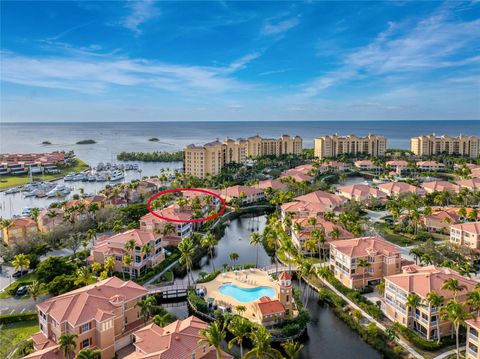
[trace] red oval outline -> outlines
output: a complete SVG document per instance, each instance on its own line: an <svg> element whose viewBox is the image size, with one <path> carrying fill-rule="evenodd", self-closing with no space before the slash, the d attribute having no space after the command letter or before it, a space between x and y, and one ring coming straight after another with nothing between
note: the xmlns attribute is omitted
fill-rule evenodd
<svg viewBox="0 0 480 359"><path fill-rule="evenodd" d="M218 217L225 212L226 208L226 204L225 200L215 193L204 189L196 188L177 188L175 189L170 189L156 193L156 194L149 198L147 202L147 208L150 213L159 218L170 222L181 223L198 223L214 219ZM185 191L189 191L205 193L218 198L221 202L222 207L217 213L211 216L203 218L186 220L177 220L162 216L156 213L150 206L152 201L161 196L165 194L170 193L182 192Z"/></svg>

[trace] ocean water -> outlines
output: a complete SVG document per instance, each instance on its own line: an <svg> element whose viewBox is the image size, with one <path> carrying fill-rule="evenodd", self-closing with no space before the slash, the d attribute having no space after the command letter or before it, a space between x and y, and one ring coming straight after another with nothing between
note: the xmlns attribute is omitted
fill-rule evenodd
<svg viewBox="0 0 480 359"><path fill-rule="evenodd" d="M301 136L304 140L304 147L313 147L313 138L334 133L365 135L369 133L387 136L388 148L399 148L408 149L411 137L430 133L456 135L461 133L480 135L480 121L458 121L336 121L246 122L159 122L89 123L6 123L0 124L0 153L17 152L37 152L57 150L74 150L78 157L92 164L110 161L121 151L170 151L179 150L192 143L199 144L217 139L247 137L257 134L266 137L277 137L284 134ZM90 145L75 145L76 141L93 139L98 143ZM160 142L148 142L150 137L158 137ZM41 145L42 141L50 141L53 145Z"/></svg>

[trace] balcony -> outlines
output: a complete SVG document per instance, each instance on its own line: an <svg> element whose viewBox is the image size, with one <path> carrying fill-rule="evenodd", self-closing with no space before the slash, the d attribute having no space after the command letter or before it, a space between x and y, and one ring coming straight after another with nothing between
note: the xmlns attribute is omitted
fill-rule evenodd
<svg viewBox="0 0 480 359"><path fill-rule="evenodd" d="M469 334L469 339L474 340L472 341L478 342L479 338L478 339L478 335L476 335L471 332Z"/></svg>
<svg viewBox="0 0 480 359"><path fill-rule="evenodd" d="M477 352L475 351L470 347L469 347L468 351L470 355L474 356L476 359L477 355Z"/></svg>

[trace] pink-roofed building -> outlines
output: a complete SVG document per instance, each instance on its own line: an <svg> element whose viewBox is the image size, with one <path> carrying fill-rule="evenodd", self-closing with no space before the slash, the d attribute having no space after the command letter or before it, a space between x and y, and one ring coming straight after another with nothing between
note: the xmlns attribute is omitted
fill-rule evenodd
<svg viewBox="0 0 480 359"><path fill-rule="evenodd" d="M162 328L152 323L137 331L133 334L135 338L134 342L135 350L133 353L127 355L124 359L187 359L218 359L215 348L205 343L198 343L201 338L200 331L208 327L207 323L194 316L191 316L183 320L178 320ZM234 359L229 353L221 352L221 359Z"/></svg>
<svg viewBox="0 0 480 359"><path fill-rule="evenodd" d="M441 163L434 161L420 161L416 163L416 167L421 170L430 171L441 171L445 170L445 165L442 163Z"/></svg>
<svg viewBox="0 0 480 359"><path fill-rule="evenodd" d="M382 167L375 164L374 161L370 160L357 160L359 161L355 161L354 166L357 168L361 170L368 171L372 171L372 170L376 171L382 169Z"/></svg>
<svg viewBox="0 0 480 359"><path fill-rule="evenodd" d="M171 245L177 246L183 239L190 236L193 230L192 222L174 222L160 218L151 213L149 213L140 218L140 229L146 231L156 234L160 234L164 236L164 240L168 242ZM188 208L180 208L178 204L174 203L161 210L156 210L155 212L164 217L170 219L186 221L193 219L193 212Z"/></svg>
<svg viewBox="0 0 480 359"><path fill-rule="evenodd" d="M218 190L217 191L222 198L227 202L231 202L232 200L239 199L241 200L242 204L249 204L265 200L265 194L263 190L255 187L256 186L244 186L236 185L234 186L228 187L224 189Z"/></svg>
<svg viewBox="0 0 480 359"><path fill-rule="evenodd" d="M296 167L289 169L283 172L282 175L285 176L293 175L299 173L311 176L315 170L314 166L310 164L303 164L305 165L300 165Z"/></svg>
<svg viewBox="0 0 480 359"><path fill-rule="evenodd" d="M466 321L467 330L466 341L466 350L465 354L467 359L480 359L480 318L476 317L474 319L470 319Z"/></svg>
<svg viewBox="0 0 480 359"><path fill-rule="evenodd" d="M425 192L429 194L434 192L438 192L445 191L452 193L458 193L460 190L460 186L456 184L446 181L432 181L430 182L424 182L420 185L425 191Z"/></svg>
<svg viewBox="0 0 480 359"><path fill-rule="evenodd" d="M480 178L480 167L475 168L471 169L471 175L469 175L473 178Z"/></svg>
<svg viewBox="0 0 480 359"><path fill-rule="evenodd" d="M392 160L386 162L386 166L388 167L397 173L401 173L403 171L408 169L408 162L404 160Z"/></svg>
<svg viewBox="0 0 480 359"><path fill-rule="evenodd" d="M111 257L115 258L115 264L114 271L126 273L130 274L133 279L141 275L149 268L154 267L162 262L165 258L163 247L169 243L161 239L161 235L147 231L136 229L132 229L125 232L99 238L94 246L91 250L90 261L104 264L107 257ZM125 249L125 244L131 240L135 241L135 247L132 252ZM132 266L125 266L123 260L128 254L132 259ZM150 253L141 252L145 246L149 247Z"/></svg>
<svg viewBox="0 0 480 359"><path fill-rule="evenodd" d="M454 212L442 210L433 213L429 215L423 216L422 221L427 230L431 232L449 232L452 225L458 222L459 216Z"/></svg>
<svg viewBox="0 0 480 359"><path fill-rule="evenodd" d="M314 179L314 177L303 173L297 172L290 172L292 173L282 175L280 178L280 179L284 179L291 178L296 182L309 182L311 183Z"/></svg>
<svg viewBox="0 0 480 359"><path fill-rule="evenodd" d="M41 232L46 233L52 231L56 227L64 223L64 215L65 213L63 209L59 208L50 208L41 210L37 219L38 227Z"/></svg>
<svg viewBox="0 0 480 359"><path fill-rule="evenodd" d="M54 353L58 347L58 341L62 334L69 333L77 335L76 342L75 354L85 348L97 348L101 350L101 359L109 359L115 356L115 352L131 343L133 331L144 325L144 321L140 316L140 311L136 304L148 294L148 290L130 280L126 282L116 277L112 277L99 282L49 299L37 306L40 331L32 336L35 352L26 357L44 359L50 358L63 359L62 353Z"/></svg>
<svg viewBox="0 0 480 359"><path fill-rule="evenodd" d="M377 186L380 191L384 192L387 196L392 197L397 197L407 195L413 193L422 196L426 193L423 188L417 187L404 182L387 182L389 183L384 183Z"/></svg>
<svg viewBox="0 0 480 359"><path fill-rule="evenodd" d="M309 224L309 217L300 217L292 219L291 235L292 241L296 248L304 253L311 253L303 248L307 240L313 239L312 232L317 229L322 230L325 235L326 242L324 245L327 249L329 246L328 242L335 240L341 240L354 238L353 234L344 229L341 225L331 222L320 216L315 216L316 224L314 225Z"/></svg>
<svg viewBox="0 0 480 359"><path fill-rule="evenodd" d="M343 204L347 203L347 199L341 196L322 191L318 191L294 198L295 201L285 203L281 205L281 215L282 219L286 218L287 213L289 213L296 217L304 217L313 216L315 217L330 211L334 212L339 210Z"/></svg>
<svg viewBox="0 0 480 359"><path fill-rule="evenodd" d="M8 225L2 228L1 233L1 238L5 244L9 245L20 244L24 244L34 237L38 235L38 226L36 222L31 218L15 218L17 219L12 219Z"/></svg>
<svg viewBox="0 0 480 359"><path fill-rule="evenodd" d="M298 201L309 203L316 203L321 204L328 210L333 211L341 206L347 202L346 198L338 195L323 191L316 191L294 198L297 202Z"/></svg>
<svg viewBox="0 0 480 359"><path fill-rule="evenodd" d="M281 216L283 221L286 218L288 214L298 218L305 217L316 217L323 214L329 210L323 204L317 203L295 202L289 202L281 205Z"/></svg>
<svg viewBox="0 0 480 359"><path fill-rule="evenodd" d="M471 279L465 277L450 269L431 266L422 267L414 265L403 267L402 273L385 277L385 291L382 305L382 309L386 316L391 320L399 323L415 331L429 340L433 340L438 337L437 328L437 320L440 327L440 337L446 336L451 334L453 329L450 321L442 320L440 314L440 308L432 307L428 302L427 297L429 293L433 291L439 295L443 296L445 303L454 297L453 292L442 288L445 281L449 279L456 279L460 284L465 286L466 290L458 292L457 301L462 302L466 301L466 295L474 289L477 282ZM407 296L412 293L417 294L422 300L422 305L414 309L407 306Z"/></svg>
<svg viewBox="0 0 480 359"><path fill-rule="evenodd" d="M400 248L380 237L363 237L359 238L330 242L330 266L333 271L336 278L345 286L352 289L357 289L369 285L377 284L386 276L396 274L401 271L401 265L402 261ZM367 268L359 266L360 260L365 260L368 264Z"/></svg>
<svg viewBox="0 0 480 359"><path fill-rule="evenodd" d="M273 190L280 191L284 191L288 189L288 186L280 181L275 179L271 179L273 180L264 180L253 186L254 187L260 189L265 190L268 188L272 188Z"/></svg>
<svg viewBox="0 0 480 359"><path fill-rule="evenodd" d="M456 184L460 186L462 188L466 188L473 192L480 191L480 178L471 178L473 179L468 179L457 181Z"/></svg>
<svg viewBox="0 0 480 359"><path fill-rule="evenodd" d="M480 250L480 221L476 222L472 222L452 225L450 228L450 241L455 244L467 247L476 250Z"/></svg>
<svg viewBox="0 0 480 359"><path fill-rule="evenodd" d="M357 201L362 202L371 200L372 198L377 200L384 204L387 200L387 195L383 192L376 188L374 188L364 184L354 184L352 185L341 186L337 187L337 192L342 196L348 199Z"/></svg>

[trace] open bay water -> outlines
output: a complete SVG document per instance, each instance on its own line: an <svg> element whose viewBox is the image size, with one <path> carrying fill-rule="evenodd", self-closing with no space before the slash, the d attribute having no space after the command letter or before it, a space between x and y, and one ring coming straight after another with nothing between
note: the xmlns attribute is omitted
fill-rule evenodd
<svg viewBox="0 0 480 359"><path fill-rule="evenodd" d="M108 122L96 123L92 122L74 123L0 123L0 153L19 152L23 153L59 150L74 150L78 157L94 165L100 162L112 162L121 151L137 151L141 152L158 151L177 151L190 144L202 144L216 139L248 137L258 134L264 137L278 137L282 134L299 135L304 139L304 147L311 148L315 137L337 133L343 135L352 134L361 135L374 134L386 136L388 148L410 149L410 137L434 133L438 135L480 134L480 121L468 121L457 120L453 121L284 121L232 122L228 121L206 122L128 122L114 123ZM87 145L77 145L76 141L92 139L98 143ZM153 137L159 138L158 142L147 141ZM42 145L42 141L50 141L52 145Z"/></svg>

